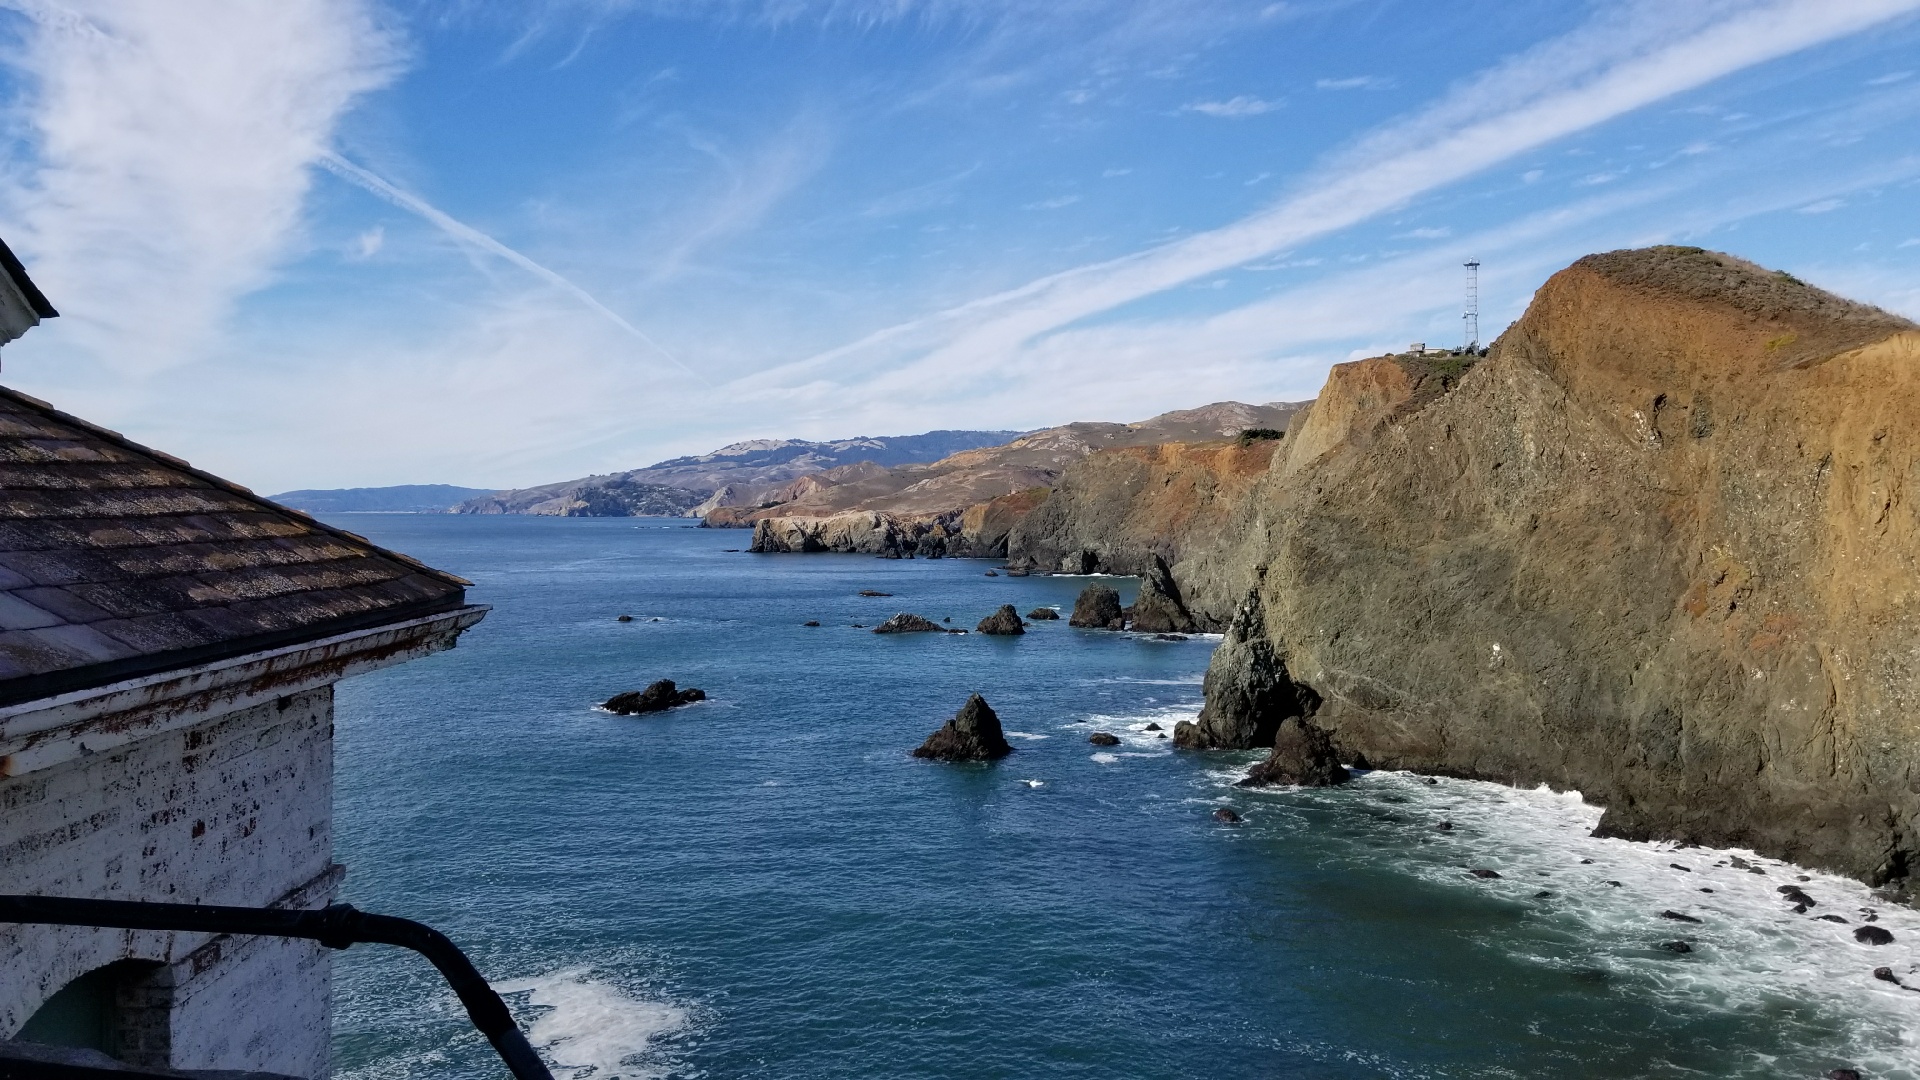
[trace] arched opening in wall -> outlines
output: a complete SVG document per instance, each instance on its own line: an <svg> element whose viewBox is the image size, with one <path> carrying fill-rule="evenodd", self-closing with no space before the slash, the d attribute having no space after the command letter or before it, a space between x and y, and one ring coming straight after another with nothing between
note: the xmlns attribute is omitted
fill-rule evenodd
<svg viewBox="0 0 1920 1080"><path fill-rule="evenodd" d="M152 961L122 960L83 974L52 995L28 1020L13 1038L49 1045L98 1050L130 1065L167 1066L170 1058L170 1015L173 1001L171 968Z"/></svg>

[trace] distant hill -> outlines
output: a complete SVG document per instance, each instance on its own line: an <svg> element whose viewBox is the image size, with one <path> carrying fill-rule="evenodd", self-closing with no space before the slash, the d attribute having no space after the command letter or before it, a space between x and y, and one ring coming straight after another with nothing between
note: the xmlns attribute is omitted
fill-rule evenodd
<svg viewBox="0 0 1920 1080"><path fill-rule="evenodd" d="M353 512L386 512L439 513L450 512L456 505L479 496L491 494L490 490L438 484L336 489L307 489L291 491L269 496L273 501L314 514Z"/></svg>
<svg viewBox="0 0 1920 1080"><path fill-rule="evenodd" d="M1221 401L1201 408L1168 412L1137 423L1077 422L1025 434L996 446L970 448L934 462L882 467L863 463L821 471L767 491L759 500L708 507L704 523L714 527L748 527L765 518L824 518L850 511L872 511L906 518L933 518L957 513L970 506L1023 491L1051 486L1068 466L1100 450L1176 442L1185 443L1232 439L1248 429L1285 430L1305 402L1256 405Z"/></svg>
<svg viewBox="0 0 1920 1080"><path fill-rule="evenodd" d="M755 505L774 489L806 475L860 462L893 466L936 461L962 451L1003 444L1021 434L1017 431L976 431L942 430L907 436L863 437L827 442L761 439L734 443L707 454L669 459L645 468L510 491L478 493L456 509L462 513L585 516L698 515L718 505Z"/></svg>

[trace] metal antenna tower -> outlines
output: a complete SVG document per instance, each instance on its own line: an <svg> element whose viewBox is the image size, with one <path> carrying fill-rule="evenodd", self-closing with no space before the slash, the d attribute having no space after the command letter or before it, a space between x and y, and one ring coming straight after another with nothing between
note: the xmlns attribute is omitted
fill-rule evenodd
<svg viewBox="0 0 1920 1080"><path fill-rule="evenodd" d="M1466 274L1466 298L1463 316L1464 327L1465 349L1472 350L1478 346L1478 288L1477 279L1480 263L1476 260L1465 262Z"/></svg>

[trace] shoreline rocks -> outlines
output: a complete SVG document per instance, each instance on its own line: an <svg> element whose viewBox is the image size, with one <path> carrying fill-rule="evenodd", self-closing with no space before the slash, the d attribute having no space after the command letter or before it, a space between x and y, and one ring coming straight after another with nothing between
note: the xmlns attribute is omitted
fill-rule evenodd
<svg viewBox="0 0 1920 1080"><path fill-rule="evenodd" d="M1004 604L992 614L980 621L976 628L977 632L990 635L1009 636L1021 635L1025 633L1024 626L1014 606L1010 604Z"/></svg>
<svg viewBox="0 0 1920 1080"><path fill-rule="evenodd" d="M1237 786L1250 787L1284 785L1317 787L1344 784L1350 779L1348 772L1340 763L1330 735L1305 718L1296 716L1288 718L1280 724L1271 753L1267 759L1255 765L1247 776Z"/></svg>
<svg viewBox="0 0 1920 1080"><path fill-rule="evenodd" d="M929 736L921 746L912 751L913 757L950 762L997 760L1012 753L1013 747L1006 741L998 716L982 696L974 693L954 717Z"/></svg>
<svg viewBox="0 0 1920 1080"><path fill-rule="evenodd" d="M601 708L618 715L639 715L663 711L707 699L705 692L696 688L678 689L672 679L661 679L638 691L628 691L615 695L602 704Z"/></svg>
<svg viewBox="0 0 1920 1080"><path fill-rule="evenodd" d="M1165 634L1186 634L1196 632L1197 624L1185 605L1168 566L1158 554L1154 554L1141 578L1140 590L1132 609L1131 627L1135 632Z"/></svg>

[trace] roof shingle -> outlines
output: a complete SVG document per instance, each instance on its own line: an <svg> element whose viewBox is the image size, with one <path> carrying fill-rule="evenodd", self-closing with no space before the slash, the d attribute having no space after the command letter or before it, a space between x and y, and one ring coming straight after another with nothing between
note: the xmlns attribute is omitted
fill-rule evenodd
<svg viewBox="0 0 1920 1080"><path fill-rule="evenodd" d="M254 495L249 491L0 386L0 705L446 611L463 605L466 582Z"/></svg>

